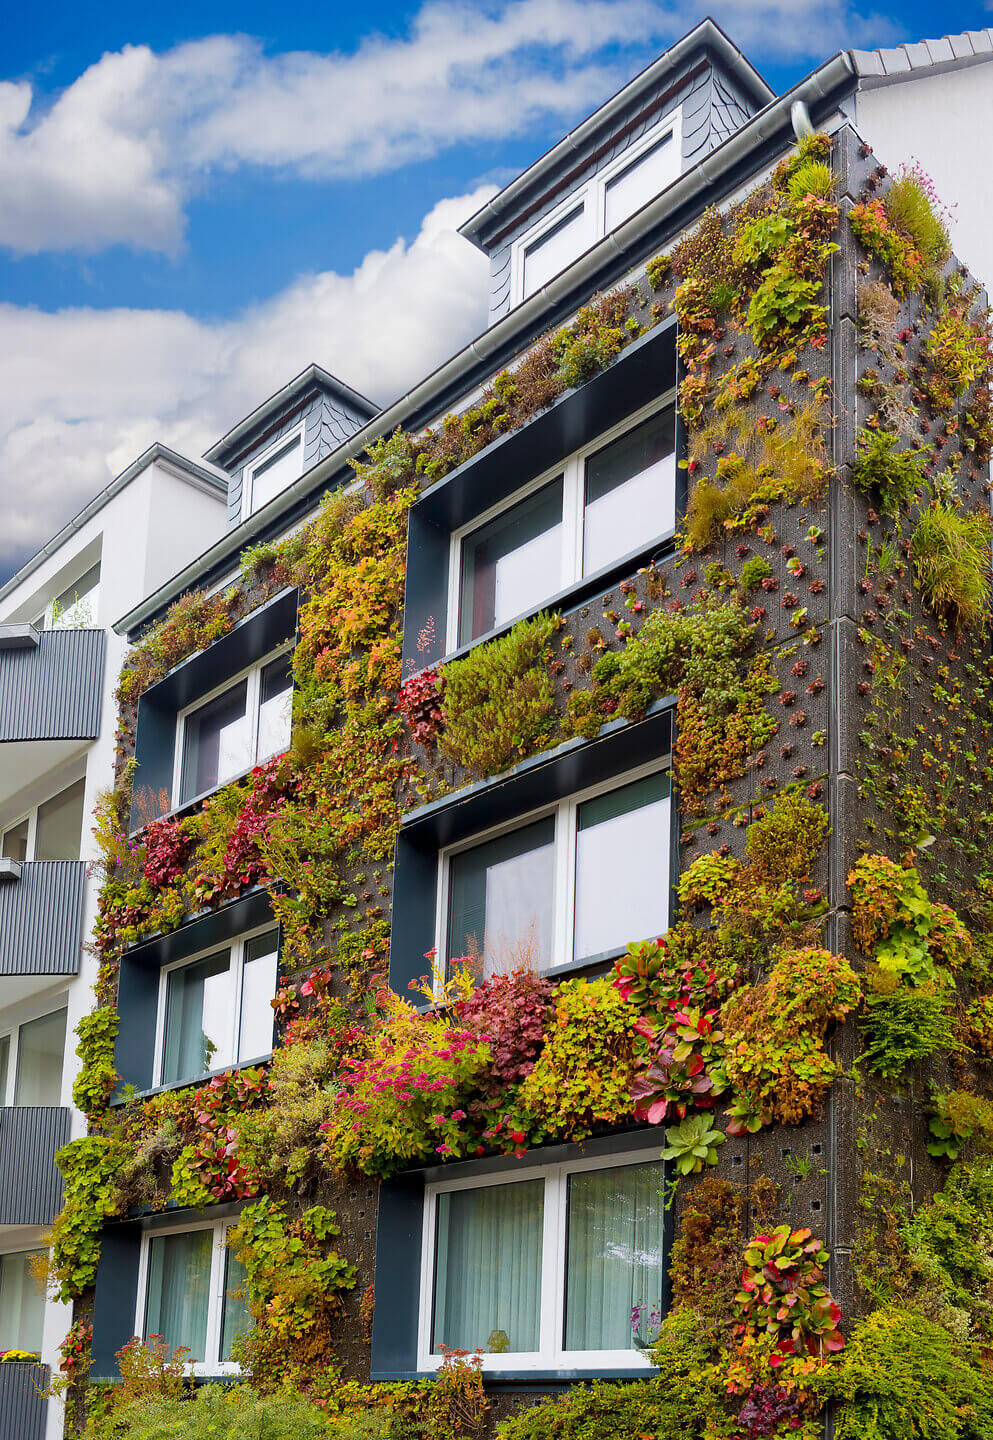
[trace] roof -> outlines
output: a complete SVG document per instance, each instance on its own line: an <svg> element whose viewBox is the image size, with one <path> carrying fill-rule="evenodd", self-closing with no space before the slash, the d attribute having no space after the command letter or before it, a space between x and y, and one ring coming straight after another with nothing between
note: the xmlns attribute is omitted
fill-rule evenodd
<svg viewBox="0 0 993 1440"><path fill-rule="evenodd" d="M993 59L993 29L985 28L955 35L869 51L853 50L849 52L859 79L870 88L902 80L922 78L927 74L936 74Z"/></svg>
<svg viewBox="0 0 993 1440"><path fill-rule="evenodd" d="M74 534L152 463L159 462L180 478L225 500L227 495L227 476L213 466L208 466L189 459L160 442L154 442L148 449L117 476L102 490L8 580L0 588L0 600L4 599L15 590Z"/></svg>
<svg viewBox="0 0 993 1440"><path fill-rule="evenodd" d="M695 52L709 47L753 96L760 108L776 99L776 94L743 53L709 15L645 68L588 117L583 120L460 226L460 234L478 244L482 229L512 211L521 194L556 172L561 163L608 123L614 114L637 101L642 94L653 89L668 71L673 71Z"/></svg>
<svg viewBox="0 0 993 1440"><path fill-rule="evenodd" d="M250 435L281 412L288 409L306 392L316 386L330 393L367 419L372 419L379 411L379 407L317 364L311 364L302 372L263 402L239 422L204 453L204 459L220 464Z"/></svg>

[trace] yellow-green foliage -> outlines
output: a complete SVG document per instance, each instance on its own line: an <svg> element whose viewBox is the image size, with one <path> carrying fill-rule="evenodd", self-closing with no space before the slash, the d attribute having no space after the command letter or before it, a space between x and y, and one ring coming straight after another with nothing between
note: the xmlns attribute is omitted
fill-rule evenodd
<svg viewBox="0 0 993 1440"><path fill-rule="evenodd" d="M518 1110L531 1123L533 1142L545 1135L583 1139L597 1123L617 1123L630 1117L632 1105L629 1092L633 1069L633 1024L637 1016L608 977L592 980L578 979L562 983L557 996L554 1016L546 1042L532 1072L524 1081L518 1096Z"/></svg>
<svg viewBox="0 0 993 1440"><path fill-rule="evenodd" d="M444 720L438 748L445 757L480 778L497 772L552 743L559 728L552 677L548 667L548 645L557 624L553 617L545 615L518 622L510 631L444 667L442 709Z"/></svg>
<svg viewBox="0 0 993 1440"><path fill-rule="evenodd" d="M911 540L916 582L926 604L939 619L955 628L972 625L985 616L990 598L990 554L991 528L989 514L985 511L963 512L936 500L921 514Z"/></svg>

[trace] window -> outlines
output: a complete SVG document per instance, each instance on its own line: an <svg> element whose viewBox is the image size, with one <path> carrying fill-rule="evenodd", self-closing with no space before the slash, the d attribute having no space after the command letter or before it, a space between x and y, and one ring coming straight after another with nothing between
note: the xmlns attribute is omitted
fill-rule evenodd
<svg viewBox="0 0 993 1440"><path fill-rule="evenodd" d="M292 653L287 651L255 667L233 684L181 714L177 752L179 775L173 789L181 806L246 772L250 767L284 751L290 743L292 700Z"/></svg>
<svg viewBox="0 0 993 1440"><path fill-rule="evenodd" d="M210 1224L188 1229L146 1234L143 1238L136 1331L146 1339L154 1335L162 1336L171 1351L182 1346L189 1351L188 1362L194 1373L207 1374L236 1370L232 1356L233 1341L249 1328L245 1269L226 1246L227 1225Z"/></svg>
<svg viewBox="0 0 993 1440"><path fill-rule="evenodd" d="M573 260L665 190L679 176L681 165L681 112L677 110L657 124L581 185L512 244L512 282L513 304L527 298L571 264Z"/></svg>
<svg viewBox="0 0 993 1440"><path fill-rule="evenodd" d="M7 1106L58 1107L62 1102L62 1080L67 1011L63 1008L22 1024L0 1035L0 1104Z"/></svg>
<svg viewBox="0 0 993 1440"><path fill-rule="evenodd" d="M663 1303L665 1280L663 1162L625 1156L597 1162L584 1159L514 1174L503 1181L449 1181L427 1188L425 1203L418 1368L437 1367L442 1347L484 1350L484 1369L517 1370L606 1365L631 1370L647 1364L637 1345L653 1339Z"/></svg>
<svg viewBox="0 0 993 1440"><path fill-rule="evenodd" d="M301 424L292 434L282 437L260 457L246 467L243 485L245 501L243 516L253 513L273 499L303 472L304 429Z"/></svg>
<svg viewBox="0 0 993 1440"><path fill-rule="evenodd" d="M675 410L668 401L626 422L609 438L571 456L552 478L542 477L520 498L453 537L450 583L451 596L448 647L451 651L526 613L535 611L555 593L644 549L675 528Z"/></svg>
<svg viewBox="0 0 993 1440"><path fill-rule="evenodd" d="M29 814L4 830L0 839L0 852L4 857L23 862L28 860L43 861L79 860L84 816L85 781L81 779L38 806Z"/></svg>
<svg viewBox="0 0 993 1440"><path fill-rule="evenodd" d="M563 800L545 814L459 849L442 853L439 915L440 951L450 960L469 955L483 978L529 964L539 971L592 963L622 953L629 942L660 936L668 927L670 780L668 771L657 770Z"/></svg>
<svg viewBox="0 0 993 1440"><path fill-rule="evenodd" d="M61 629L94 628L97 624L101 567L98 561L76 581L61 591L31 623L37 629Z"/></svg>
<svg viewBox="0 0 993 1440"><path fill-rule="evenodd" d="M15 1349L39 1355L42 1343L45 1301L44 1292L31 1270L31 1262L45 1258L44 1249L0 1254L0 1352Z"/></svg>
<svg viewBox="0 0 993 1440"><path fill-rule="evenodd" d="M556 221L537 238L523 247L523 287L522 298L532 294L571 263L591 242L585 205L581 204Z"/></svg>
<svg viewBox="0 0 993 1440"><path fill-rule="evenodd" d="M155 1084L172 1084L199 1079L212 1070L218 1070L260 1058L272 1052L273 1014L270 1002L275 994L278 962L278 929L271 929L235 940L230 946L166 967L161 975L157 1032Z"/></svg>
<svg viewBox="0 0 993 1440"><path fill-rule="evenodd" d="M609 177L604 184L604 234L608 233L660 193L678 174L679 160L673 134L671 130Z"/></svg>

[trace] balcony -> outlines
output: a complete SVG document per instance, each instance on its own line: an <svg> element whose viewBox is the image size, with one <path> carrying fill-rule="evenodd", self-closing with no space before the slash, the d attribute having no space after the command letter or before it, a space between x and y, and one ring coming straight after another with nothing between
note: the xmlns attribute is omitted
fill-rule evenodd
<svg viewBox="0 0 993 1440"><path fill-rule="evenodd" d="M0 1107L0 1226L49 1226L62 1205L62 1178L54 1160L55 1152L69 1141L71 1119L68 1107ZM0 1390L0 1427L6 1414L2 1390ZM0 1363L0 1377L7 1367ZM6 1433L0 1428L0 1440Z"/></svg>
<svg viewBox="0 0 993 1440"><path fill-rule="evenodd" d="M0 1440L44 1440L47 1402L44 1396L50 1377L48 1367L39 1364L16 1362L0 1362Z"/></svg>
<svg viewBox="0 0 993 1440"><path fill-rule="evenodd" d="M79 752L81 746L99 735L106 634L96 629L59 629L40 631L27 624L0 624L0 795L11 795Z"/></svg>
<svg viewBox="0 0 993 1440"><path fill-rule="evenodd" d="M86 867L81 861L38 861L28 862L0 861L0 1003L5 1007L18 1002L47 987L56 977L78 974L82 937L83 891Z"/></svg>

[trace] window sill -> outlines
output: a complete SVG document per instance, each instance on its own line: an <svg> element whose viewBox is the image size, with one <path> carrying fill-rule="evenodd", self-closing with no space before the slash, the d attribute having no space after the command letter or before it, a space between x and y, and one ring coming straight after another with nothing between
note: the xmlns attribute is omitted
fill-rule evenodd
<svg viewBox="0 0 993 1440"><path fill-rule="evenodd" d="M204 1085L216 1077L241 1072L271 1062L273 1054L271 1050L266 1054L217 1069L211 1070L198 1077L169 1083L134 1091L131 1099L142 1100L159 1095ZM124 1096L116 1095L108 1102L112 1108L121 1106L128 1103Z"/></svg>
<svg viewBox="0 0 993 1440"><path fill-rule="evenodd" d="M658 1368L646 1362L642 1364L610 1367L583 1367L504 1371L484 1369L481 1373L486 1389L529 1390L536 1388L555 1388L586 1380L603 1379L621 1382L649 1379L659 1373ZM437 1368L405 1371L371 1371L369 1383L392 1383L406 1381L418 1381L437 1378Z"/></svg>

